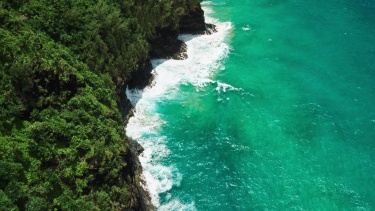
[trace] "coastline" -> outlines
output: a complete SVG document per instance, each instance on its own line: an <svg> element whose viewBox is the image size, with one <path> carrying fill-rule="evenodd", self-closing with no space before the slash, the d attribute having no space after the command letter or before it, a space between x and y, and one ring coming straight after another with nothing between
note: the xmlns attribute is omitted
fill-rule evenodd
<svg viewBox="0 0 375 211"><path fill-rule="evenodd" d="M154 78L152 71L154 69L151 63L151 59L164 59L183 60L187 58L187 45L179 39L180 33L196 35L211 34L217 32L215 24L207 23L205 21L204 13L199 2L196 7L181 18L178 28L167 27L158 29L157 30L158 37L155 37L149 40L151 47L150 53L145 60L139 62L139 67L135 72L134 70L129 78L122 86L116 88L116 92L118 96L118 107L122 114L125 127L127 126L130 118L134 116L135 108L135 103L130 101L127 90L132 89L142 90L151 85ZM124 174L128 174L131 195L131 199L128 208L132 210L155 210L154 204L152 202L150 192L147 188L146 182L142 177L143 168L139 158L144 149L137 141L127 136L127 140L129 147L129 152L127 157L125 158L127 163L130 164Z"/></svg>
<svg viewBox="0 0 375 211"><path fill-rule="evenodd" d="M57 1L43 1L4 2L0 7L3 24L0 30L3 40L0 67L1 91L0 104L2 112L0 116L2 120L0 125L2 165L0 193L4 209L67 210L101 210L105 209L122 210L149 210L153 209L146 191L142 190L141 165L138 155L144 150L139 144L127 137L123 127L132 115L133 107L125 93L127 87L142 89L152 81L152 69L151 58L165 58L183 59L187 57L186 43L177 40L182 28L193 30L195 34L206 33L207 26L198 0L180 1L168 1L151 2L137 1L125 3L120 1L81 2L68 4Z"/></svg>

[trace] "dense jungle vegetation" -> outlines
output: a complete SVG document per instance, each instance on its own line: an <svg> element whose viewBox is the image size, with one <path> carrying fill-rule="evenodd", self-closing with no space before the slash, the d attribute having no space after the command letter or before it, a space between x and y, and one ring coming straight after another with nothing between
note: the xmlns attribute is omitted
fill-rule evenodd
<svg viewBox="0 0 375 211"><path fill-rule="evenodd" d="M138 65L147 58L150 48L146 38L154 36L156 27L177 26L179 17L199 2L198 0L0 0L0 210L119 210L128 209L130 197L127 164L124 158L128 152L128 147L122 124L122 118L117 106L116 86L121 85Z"/></svg>

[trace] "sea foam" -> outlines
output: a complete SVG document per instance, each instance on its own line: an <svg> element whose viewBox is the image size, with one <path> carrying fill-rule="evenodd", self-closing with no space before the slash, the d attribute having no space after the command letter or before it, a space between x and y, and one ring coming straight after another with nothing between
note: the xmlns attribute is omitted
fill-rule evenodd
<svg viewBox="0 0 375 211"><path fill-rule="evenodd" d="M232 28L231 22L221 22L209 16L213 11L209 8L209 4L203 4L206 16L206 21L216 25L218 32L211 35L180 35L179 38L187 44L187 52L189 57L185 60L152 60L152 64L154 68L153 73L155 76L153 85L146 88L142 91L138 90L125 90L130 101L135 107L135 115L130 119L126 128L126 134L130 137L138 141L145 149L140 158L143 168L143 178L146 182L146 188L151 195L152 202L158 210L196 210L193 202L181 202L180 199L168 193L168 201L161 203L159 194L168 192L173 187L179 187L184 177L179 172L177 167L164 165L161 160L171 153L166 144L168 138L160 135L161 127L167 123L163 119L162 114L157 111L158 103L175 98L178 93L180 85L185 84L190 84L199 89L213 82L210 78L217 70L224 69L220 61L229 54L230 47L223 41ZM227 86L217 83L225 91Z"/></svg>

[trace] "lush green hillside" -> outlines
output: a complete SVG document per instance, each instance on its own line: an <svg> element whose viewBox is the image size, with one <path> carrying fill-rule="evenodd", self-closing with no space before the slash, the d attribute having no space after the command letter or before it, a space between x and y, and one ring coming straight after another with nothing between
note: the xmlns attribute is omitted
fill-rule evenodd
<svg viewBox="0 0 375 211"><path fill-rule="evenodd" d="M155 36L155 29L165 27L177 27L180 16L199 2L195 0L166 0L162 1L148 0L64 0L60 1L42 0L2 0L0 4L0 165L0 210L83 210L130 209L131 194L129 190L130 182L126 159L129 153L120 113L117 107L116 87L125 82L133 70L147 58L150 50L148 38Z"/></svg>

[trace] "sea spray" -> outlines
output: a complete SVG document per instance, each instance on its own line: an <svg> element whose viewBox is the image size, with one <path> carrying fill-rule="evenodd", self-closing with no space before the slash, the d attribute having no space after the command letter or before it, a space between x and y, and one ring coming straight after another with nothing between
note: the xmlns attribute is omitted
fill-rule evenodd
<svg viewBox="0 0 375 211"><path fill-rule="evenodd" d="M126 132L128 136L138 141L145 149L140 158L143 168L143 175L147 187L145 187L151 195L152 202L158 210L174 210L178 209L191 210L195 210L194 202L188 203L184 203L169 193L167 203L162 204L160 198L160 194L165 193L174 186L179 187L184 176L181 174L176 167L172 165L166 166L160 161L171 153L166 144L167 137L163 137L160 133L161 127L168 123L163 120L162 114L158 112L158 103L176 98L181 84L190 84L195 86L197 90L213 82L210 76L218 70L222 69L221 60L226 57L229 52L230 47L224 42L226 36L232 28L231 22L221 22L209 16L211 10L207 7L210 5L204 5L204 9L206 13L206 21L215 24L218 32L211 35L180 35L179 38L187 44L188 59L184 60L153 60L152 64L154 68L153 72L155 78L152 86L146 88L142 91L138 90L127 90L126 92L129 99L135 107L135 115L130 119L126 128ZM223 87L221 83L217 82L219 86L225 91L226 86Z"/></svg>

